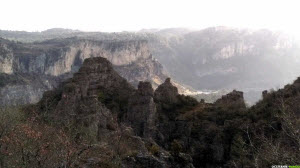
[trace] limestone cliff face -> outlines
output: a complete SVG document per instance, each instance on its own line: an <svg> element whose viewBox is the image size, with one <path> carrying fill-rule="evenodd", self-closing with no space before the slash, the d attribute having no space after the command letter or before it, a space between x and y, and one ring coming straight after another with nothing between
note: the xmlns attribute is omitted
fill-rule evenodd
<svg viewBox="0 0 300 168"><path fill-rule="evenodd" d="M227 59L231 57L237 56L245 56L247 54L251 54L251 52L254 52L254 48L255 46L251 44L246 44L245 42L241 41L241 42L233 44L230 44L222 48L211 57L215 60L223 59Z"/></svg>
<svg viewBox="0 0 300 168"><path fill-rule="evenodd" d="M116 70L131 83L136 87L139 81L149 81L156 86L167 77L162 72L162 66L156 61L152 57L146 41L139 40L135 41L100 41L86 40L74 38L67 39L57 39L36 43L14 43L3 39L0 44L0 73L10 74L14 76L15 74L34 75L36 76L41 80L37 83L45 83L47 77L55 78L61 80L51 81L49 87L45 87L33 83L29 81L26 85L17 83L13 85L8 85L4 88L0 88L1 105L32 103L36 102L40 99L43 92L57 86L59 82L71 77L73 73L77 72L85 59L93 57L101 57L105 58L111 62ZM14 97L20 97L17 99Z"/></svg>
<svg viewBox="0 0 300 168"><path fill-rule="evenodd" d="M10 75L4 74L0 74L0 96L1 94L0 101L0 106L4 105L15 104L26 104L29 102L38 102L42 96L44 92L52 89L58 85L56 84L60 82L60 79L49 76L41 76L26 74L16 74Z"/></svg>
<svg viewBox="0 0 300 168"><path fill-rule="evenodd" d="M40 43L28 44L18 44L23 48L10 51L16 53L13 55L9 55L5 54L1 55L3 57L13 61L14 66L11 64L7 64L6 69L11 69L11 73L14 72L27 72L40 73L54 76L58 76L67 73L76 71L82 63L84 59L92 57L97 57L101 54L105 58L106 58L116 66L121 66L128 65L140 59L149 59L151 55L147 47L147 43L144 41L120 41L116 42L108 41L101 41L79 40L74 38L72 39L52 40ZM2 70L1 73L6 73L6 71ZM4 43L4 49L7 48Z"/></svg>
<svg viewBox="0 0 300 168"><path fill-rule="evenodd" d="M9 74L13 73L12 65L13 63L13 55L12 50L9 46L9 45L5 44L8 42L6 40L0 39L0 72Z"/></svg>
<svg viewBox="0 0 300 168"><path fill-rule="evenodd" d="M84 59L92 57L96 57L100 55L103 57L108 59L113 65L118 66L125 66L130 64L140 59L149 59L151 55L150 54L148 49L146 43L142 41L108 42L81 41L73 43L64 50L61 51L61 55L54 60L54 61L50 63L50 66L46 68L44 73L55 76L74 71L82 63Z"/></svg>

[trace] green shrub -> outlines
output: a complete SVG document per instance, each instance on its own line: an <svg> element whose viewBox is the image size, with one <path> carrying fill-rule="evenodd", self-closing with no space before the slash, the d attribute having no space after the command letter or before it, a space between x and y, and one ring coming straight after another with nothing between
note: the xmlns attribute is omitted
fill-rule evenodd
<svg viewBox="0 0 300 168"><path fill-rule="evenodd" d="M21 111L18 107L3 107L1 108L0 109L0 131L2 136L8 131L12 129L13 129L14 126L21 122L24 117L23 113Z"/></svg>
<svg viewBox="0 0 300 168"><path fill-rule="evenodd" d="M160 152L160 149L158 145L152 144L151 146L147 147L148 151L153 155L157 156Z"/></svg>
<svg viewBox="0 0 300 168"><path fill-rule="evenodd" d="M183 151L183 147L182 146L178 140L173 140L173 142L171 144L171 149L170 150L173 155L177 155L181 152Z"/></svg>
<svg viewBox="0 0 300 168"><path fill-rule="evenodd" d="M134 150L133 151L129 151L126 155L130 157L136 157L138 153L138 151Z"/></svg>
<svg viewBox="0 0 300 168"><path fill-rule="evenodd" d="M104 93L103 92L99 92L98 95L98 100L103 103L105 103L106 97Z"/></svg>

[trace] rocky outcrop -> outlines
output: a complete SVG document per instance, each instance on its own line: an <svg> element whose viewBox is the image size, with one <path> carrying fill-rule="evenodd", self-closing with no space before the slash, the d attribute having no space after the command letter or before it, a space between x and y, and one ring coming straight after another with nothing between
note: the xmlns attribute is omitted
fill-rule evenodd
<svg viewBox="0 0 300 168"><path fill-rule="evenodd" d="M243 92L234 90L233 91L229 93L226 95L222 96L222 98L218 99L215 103L216 106L231 108L237 109L240 108L246 108L245 102L244 101Z"/></svg>
<svg viewBox="0 0 300 168"><path fill-rule="evenodd" d="M155 139L158 133L157 122L158 118L157 114L156 105L154 101L154 92L150 82L140 82L137 90L131 85L114 70L112 64L106 59L99 56L94 58L87 58L77 73L70 79L64 82L56 89L46 92L41 100L35 108L39 112L39 116L45 121L53 123L58 127L62 127L75 132L75 139L77 144L84 143L88 139L101 144L106 143L109 148L120 153L121 147L131 151L137 152L137 155L123 158L121 164L124 167L143 167L147 168L154 167L159 167L166 168L173 167L178 168L180 167L193 168L192 160L190 156L184 153L176 155L171 154L156 144ZM101 158L91 158L86 161L85 165L95 165L100 163ZM166 87L171 87L169 78L160 88L164 88L163 91L170 90ZM165 100L164 95L161 95L162 100ZM171 90L176 91L172 86ZM129 153L129 151L124 151L124 153Z"/></svg>
<svg viewBox="0 0 300 168"><path fill-rule="evenodd" d="M266 90L265 89L262 93L262 98L266 98L268 94L268 91Z"/></svg>
<svg viewBox="0 0 300 168"><path fill-rule="evenodd" d="M183 108L189 108L193 106L198 103L196 100L187 96L181 95L178 94L178 89L171 83L171 79L167 78L164 83L157 88L154 93L154 100L156 104L157 108L157 114L158 118L157 129L158 130L156 136L154 137L157 143L170 151L172 145L171 145L174 140L180 140L180 142L186 142L191 132L191 128L189 123L183 120L179 119L180 114Z"/></svg>
<svg viewBox="0 0 300 168"><path fill-rule="evenodd" d="M97 136L94 137L98 143L107 143L108 147L118 151L120 150L120 144L128 150L138 151L136 155L123 156L120 164L124 167L139 167L144 168L157 167L168 168L170 167L179 168L183 167L188 168L211 165L212 166L221 165L226 159L227 146L222 143L226 140L223 136L223 127L218 125L197 119L192 119L189 117L179 117L189 111L197 111L197 105L201 105L202 109L211 113L220 109L212 106L206 109L206 103L199 104L194 99L178 94L177 88L172 85L169 78L154 91L150 82L140 82L137 90L132 86L113 69L112 64L104 58L99 57L95 58L89 58L85 60L83 65L78 72L74 74L73 78L65 82L57 89L45 93L43 98L39 103L38 108L44 120L48 121L55 122L57 126L63 125L76 130L75 138L78 144L84 141L84 136L87 132ZM235 90L234 92L224 97L218 102L239 101L243 95ZM97 165L102 158L95 157L87 160L85 164L92 165ZM198 151L206 151L210 157L199 154ZM217 135L210 135L210 131L217 132ZM84 128L84 132L78 131ZM201 144L207 145L202 148Z"/></svg>
<svg viewBox="0 0 300 168"><path fill-rule="evenodd" d="M125 120L127 122L132 126L135 131L137 135L144 137L151 137L151 135L153 135L155 129L156 111L156 106L153 99L154 92L152 87L150 83L148 82L140 82L138 86L138 90L129 98L128 103L128 111Z"/></svg>
<svg viewBox="0 0 300 168"><path fill-rule="evenodd" d="M78 73L75 73L73 78L63 83L63 85L59 94L54 96L46 96L53 92L57 92L57 90L51 91L45 95L40 103L40 108L48 120L55 121L64 125L68 123L73 123L75 127L79 127L83 126L88 128L93 134L97 135L97 140L107 136L106 134L111 130L117 130L117 124L116 122L118 114L117 112L121 113L119 106L122 101L126 101L134 90L134 88L123 78L114 71L111 63L104 58L100 57L90 59L86 59L83 64ZM51 103L56 99L57 103L55 104ZM121 104L125 106L127 104ZM113 107L110 103L114 105Z"/></svg>
<svg viewBox="0 0 300 168"><path fill-rule="evenodd" d="M178 93L178 89L174 86L172 84L170 78L167 78L164 83L159 86L158 87L155 91L154 96L156 102L164 103L169 104L174 104L178 102L177 96L179 95Z"/></svg>

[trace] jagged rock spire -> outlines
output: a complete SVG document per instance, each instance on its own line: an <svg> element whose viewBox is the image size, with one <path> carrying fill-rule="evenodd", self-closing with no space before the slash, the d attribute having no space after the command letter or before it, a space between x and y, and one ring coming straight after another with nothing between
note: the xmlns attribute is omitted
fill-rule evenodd
<svg viewBox="0 0 300 168"><path fill-rule="evenodd" d="M237 107L246 108L245 102L244 101L243 92L234 90L233 91L227 94L228 95L223 95L222 98L218 99L215 103L215 105L220 106L226 107L228 106L233 107L231 106Z"/></svg>
<svg viewBox="0 0 300 168"><path fill-rule="evenodd" d="M98 139L105 137L108 132L108 129L113 129L118 126L113 117L113 113L117 113L121 112L113 109L122 101L124 103L135 90L131 85L114 70L111 63L107 59L100 57L86 59L83 64L78 73L74 74L74 77L63 83L61 87L53 91L53 96L44 96L40 103L41 109L44 109L43 113L47 111L46 116L51 118L51 120L57 121L63 124L68 123L76 123L76 127L82 125L86 127L96 134L98 134ZM119 101L113 101L116 97ZM52 106L50 110L49 106L50 102ZM112 108L109 104L115 104Z"/></svg>
<svg viewBox="0 0 300 168"><path fill-rule="evenodd" d="M156 102L169 103L176 103L177 101L178 90L177 87L173 86L170 78L167 78L164 83L159 86L158 87L155 91L154 94L154 98Z"/></svg>
<svg viewBox="0 0 300 168"><path fill-rule="evenodd" d="M150 82L144 82L140 81L138 85L138 92L140 95L147 96L152 96L153 98L154 92L154 91Z"/></svg>
<svg viewBox="0 0 300 168"><path fill-rule="evenodd" d="M138 86L138 90L129 98L128 103L128 111L126 117L125 116L125 121L130 124L136 133L137 135L145 137L150 137L152 133L155 128L156 106L153 99L154 92L152 86L150 82L139 82Z"/></svg>
<svg viewBox="0 0 300 168"><path fill-rule="evenodd" d="M268 96L268 91L266 90L265 89L262 93L262 97L265 98L266 98L267 94Z"/></svg>

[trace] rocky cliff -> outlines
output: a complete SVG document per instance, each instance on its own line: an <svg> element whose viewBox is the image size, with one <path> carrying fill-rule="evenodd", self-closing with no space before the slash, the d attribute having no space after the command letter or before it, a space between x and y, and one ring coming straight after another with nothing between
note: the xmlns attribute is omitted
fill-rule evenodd
<svg viewBox="0 0 300 168"><path fill-rule="evenodd" d="M155 131L156 118L156 106L153 98L154 94L153 87L152 89L151 83L147 82L140 82L138 86L138 90L132 95L130 97L128 101L128 111L125 118L125 121L129 123L135 131L137 135L144 137L150 137L152 136L154 131Z"/></svg>
<svg viewBox="0 0 300 168"><path fill-rule="evenodd" d="M156 104L153 98L154 92L150 82L140 82L137 90L117 73L113 68L112 64L106 59L101 57L96 58L87 58L78 72L70 79L63 83L56 89L46 92L40 102L32 108L38 112L39 120L48 123L55 123L56 127L67 129L73 133L74 141L78 144L89 142L93 142L95 146L105 143L107 144L107 148L113 150L116 156L121 154L120 163L123 167L159 167L163 168L168 167L182 167L193 168L192 160L188 155L182 154L182 156L174 156L164 149L158 146L154 140L160 131L157 127L158 119L156 108ZM123 152L117 154L118 143L122 143ZM99 158L97 164L102 164L100 155L93 155L88 157ZM98 147L91 147L91 151L98 150ZM133 150L138 155L129 155ZM170 87L170 78L166 82ZM183 161L177 160L174 157L183 159ZM29 109L29 114L33 111ZM162 87L166 88L165 83Z"/></svg>
<svg viewBox="0 0 300 168"><path fill-rule="evenodd" d="M1 167L17 167L21 165L26 165L30 167L101 167L148 168L157 167L161 168L242 167L267 167L289 163L295 165L299 164L300 147L299 120L299 95L300 79L278 91L264 92L262 100L251 108L246 108L242 92L234 90L213 103L197 102L194 98L179 94L177 89L172 83L170 78L153 90L150 82L139 82L137 90L116 72L111 63L100 55L99 57L85 59L81 68L72 77L54 89L46 92L39 103L25 107L22 111L23 118L15 125L9 129L0 122L0 129L3 133L0 138ZM6 120L1 120L6 124Z"/></svg>
<svg viewBox="0 0 300 168"><path fill-rule="evenodd" d="M150 81L155 87L167 77L163 73L162 67L157 61L153 59L146 41L139 40L131 41L103 41L83 40L75 38L57 39L36 43L17 43L2 39L0 45L0 73L9 75L17 81L21 81L22 77L26 79L26 83L19 82L11 83L3 78L2 85L0 92L1 97L0 102L1 105L8 105L30 103L34 103L38 101L44 91L57 87L58 83L72 76L73 73L77 72L83 61L87 58L101 56L108 59L114 66L117 71L131 83L135 86L141 81ZM29 80L33 78L35 80Z"/></svg>
<svg viewBox="0 0 300 168"><path fill-rule="evenodd" d="M104 58L100 57L90 59L86 59L83 65L78 72L74 74L73 78L70 79L63 83L59 89L52 91L46 92L45 95L39 104L39 108L47 120L65 125L69 123L73 123L74 127L79 127L84 126L94 135L96 135L98 140L100 140L104 137L109 137L105 134L110 130L114 130L118 127L116 122L121 115L128 110L122 106L127 106L127 101L129 97L135 89L132 85L131 85L114 70L111 63Z"/></svg>

